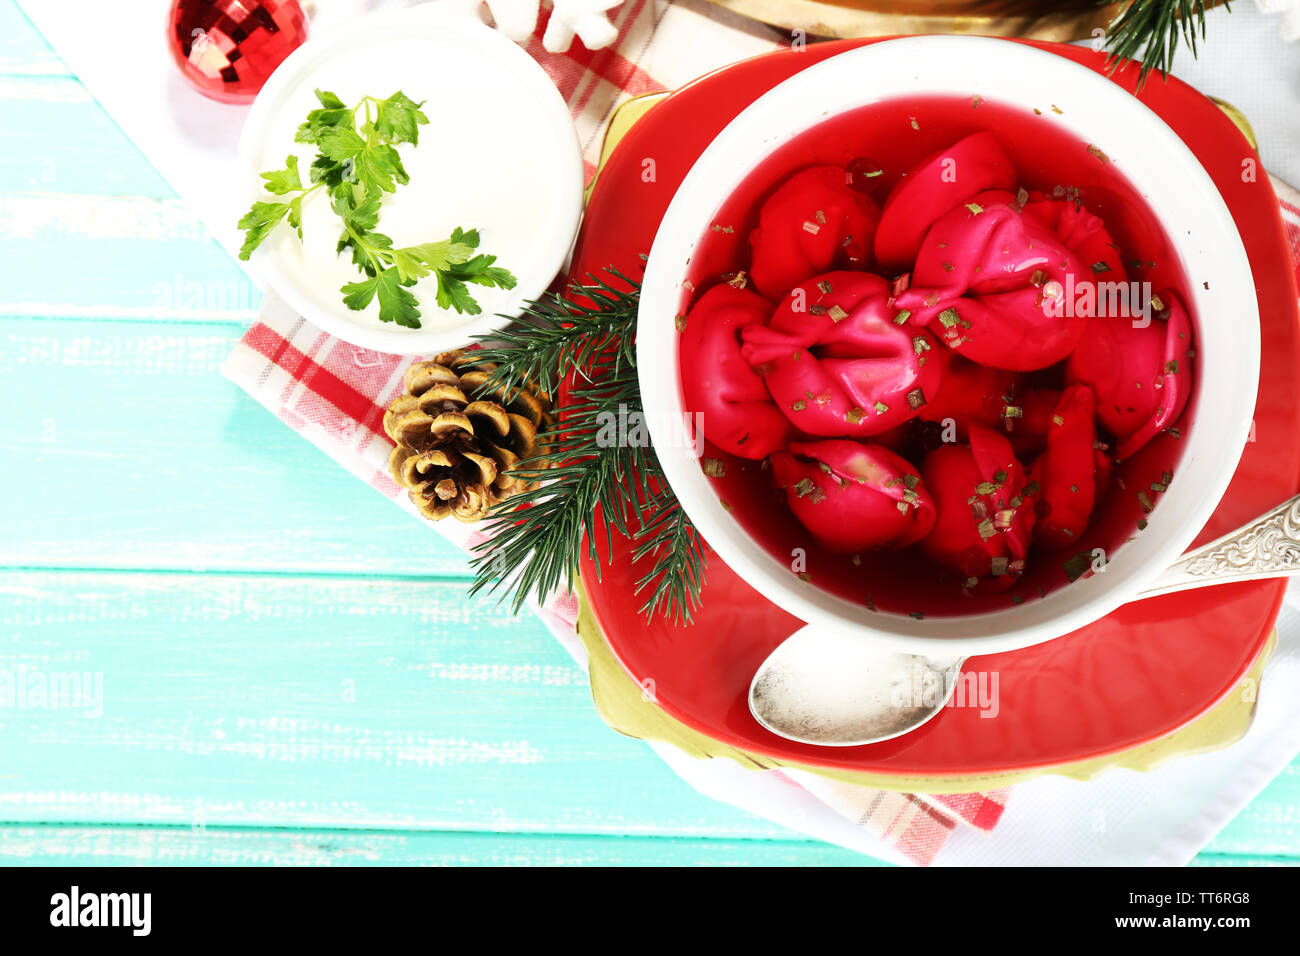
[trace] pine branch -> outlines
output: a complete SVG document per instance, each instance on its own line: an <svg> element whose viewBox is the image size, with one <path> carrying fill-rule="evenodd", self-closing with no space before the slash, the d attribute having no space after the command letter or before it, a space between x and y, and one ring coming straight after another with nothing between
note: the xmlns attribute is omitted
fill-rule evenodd
<svg viewBox="0 0 1300 956"><path fill-rule="evenodd" d="M635 583L637 595L653 585L653 591L639 611L651 617L660 606L668 613L690 622L699 605L706 564L698 533L674 496L668 493L655 499L635 537L638 544L633 556L634 563L650 556L656 559L653 567Z"/></svg>
<svg viewBox="0 0 1300 956"><path fill-rule="evenodd" d="M542 599L561 585L571 589L583 540L598 577L602 564L612 561L614 533L634 541L633 563L651 558L653 565L635 584L635 593L651 592L641 610L649 616L659 613L689 622L700 601L706 567L702 541L664 479L658 458L649 442L633 441L632 428L643 413L635 360L635 320L640 291L632 280L611 269L610 274L633 289L629 293L592 276L592 285L572 286L569 297L553 295L528 307L524 324L492 336L489 345L473 353L476 365L495 365L484 388L513 390L529 380L552 394L570 372L581 387L572 386L555 425L538 437L545 454L517 464L511 474L542 485L514 496L492 511L484 527L491 538L479 546L471 565L476 575L469 592L502 593L517 611L530 594ZM600 531L608 544L602 556L597 545Z"/></svg>
<svg viewBox="0 0 1300 956"><path fill-rule="evenodd" d="M484 387L490 390L500 389L511 395L526 382L533 380L542 391L553 395L568 371L592 368L596 356L610 350L620 364L634 364L635 320L639 291L636 283L611 267L608 273L633 289L629 293L589 274L591 285L571 285L568 298L553 292L525 306L516 326L478 337L480 348L473 353L474 365L495 364Z"/></svg>
<svg viewBox="0 0 1300 956"><path fill-rule="evenodd" d="M1186 41L1194 58L1197 54L1198 31L1203 42L1206 35L1206 0L1132 0L1108 26L1106 45L1110 53L1111 70L1117 69L1124 60L1137 60L1141 62L1138 84L1139 90L1144 84L1151 69L1158 69L1163 76L1167 76L1181 41ZM1230 9L1225 1L1225 9Z"/></svg>

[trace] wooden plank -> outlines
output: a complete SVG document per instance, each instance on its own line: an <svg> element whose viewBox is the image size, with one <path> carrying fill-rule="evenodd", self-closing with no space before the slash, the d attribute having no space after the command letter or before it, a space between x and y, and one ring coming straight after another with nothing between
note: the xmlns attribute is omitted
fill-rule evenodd
<svg viewBox="0 0 1300 956"><path fill-rule="evenodd" d="M167 327L115 321L98 322L6 320L0 323L0 400L7 414L0 441L0 565L127 568L296 570L411 575L467 575L467 560L430 527L403 512L297 435L217 371L239 336L227 325L177 324Z"/></svg>
<svg viewBox="0 0 1300 956"><path fill-rule="evenodd" d="M613 866L878 866L884 864L853 852L815 842L682 838L678 839L481 833L374 832L282 829L207 829L199 831L153 827L0 826L0 864L34 866L114 866L147 865L184 866L466 866L598 865Z"/></svg>
<svg viewBox="0 0 1300 956"><path fill-rule="evenodd" d="M69 76L67 68L13 0L0 0L0 75L49 76Z"/></svg>
<svg viewBox="0 0 1300 956"><path fill-rule="evenodd" d="M1255 855L1292 858L1300 862L1300 758L1297 758L1226 827L1215 838L1206 848L1206 854ZM1262 693L1269 693L1266 681Z"/></svg>
<svg viewBox="0 0 1300 956"><path fill-rule="evenodd" d="M460 583L267 576L32 572L7 574L0 584L0 665L14 675L102 674L102 702L65 700L66 707L0 707L0 820L22 822L164 823L191 826L283 826L783 838L789 831L696 795L643 746L611 732L594 715L583 675L536 621L464 599ZM1262 794L1249 812L1258 818L1287 812L1293 791Z"/></svg>
<svg viewBox="0 0 1300 956"><path fill-rule="evenodd" d="M255 316L261 295L228 255L217 246L140 153L74 79L0 76L0 251L9 266L0 296L0 316L113 317L147 320L198 319L245 325Z"/></svg>
<svg viewBox="0 0 1300 956"><path fill-rule="evenodd" d="M102 195L146 196L156 198L172 198L172 190L78 80L70 77L0 76L0 181L6 191L59 186L63 191Z"/></svg>
<svg viewBox="0 0 1300 956"><path fill-rule="evenodd" d="M192 320L223 322L242 328L255 318L262 298L256 287L177 199L142 196L101 196L65 191L60 165L51 168L49 188L0 194L0 255L7 264L5 282L0 290L0 317L36 317L113 318L161 322Z"/></svg>
<svg viewBox="0 0 1300 956"><path fill-rule="evenodd" d="M85 673L100 675L102 693L83 699L64 695L60 707L41 706L33 695L0 709L0 821L88 823L136 822L215 826L294 826L779 838L790 832L696 794L643 745L612 732L596 717L584 675L536 619L465 599L462 582L302 577L42 571L0 575L0 663L14 685Z"/></svg>
<svg viewBox="0 0 1300 956"><path fill-rule="evenodd" d="M1224 854L1211 853L1207 851L1197 856L1189 865L1196 867L1274 867L1287 866L1292 867L1300 865L1300 857L1294 854L1277 856Z"/></svg>

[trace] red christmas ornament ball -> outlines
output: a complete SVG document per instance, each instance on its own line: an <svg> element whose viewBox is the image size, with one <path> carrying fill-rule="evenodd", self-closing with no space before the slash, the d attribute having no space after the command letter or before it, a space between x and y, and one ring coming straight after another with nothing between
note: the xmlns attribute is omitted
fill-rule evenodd
<svg viewBox="0 0 1300 956"><path fill-rule="evenodd" d="M169 18L168 43L173 57L188 83L204 95L222 102L241 104L250 103L275 69L307 37L307 16L298 0L174 0Z"/></svg>

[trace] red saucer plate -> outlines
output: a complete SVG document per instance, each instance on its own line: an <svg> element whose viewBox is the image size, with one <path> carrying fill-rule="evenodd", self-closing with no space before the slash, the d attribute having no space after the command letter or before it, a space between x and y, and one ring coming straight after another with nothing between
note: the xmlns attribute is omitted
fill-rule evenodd
<svg viewBox="0 0 1300 956"><path fill-rule="evenodd" d="M1191 591L1130 604L1087 628L1033 648L970 659L966 669L997 676L997 712L954 706L914 733L889 742L856 748L821 748L789 742L763 729L748 712L747 691L753 673L771 650L802 623L766 600L712 555L702 609L691 627L644 619L633 583L643 570L633 567L627 542L616 540L613 563L597 574L584 552L580 574L591 608L615 655L637 682L653 680L657 702L669 715L710 737L750 752L808 765L900 776L939 776L1010 773L1109 755L1165 736L1196 719L1227 694L1251 668L1271 633L1286 584L1280 581L1249 582ZM1294 272L1271 187L1245 137L1214 103L1181 81L1152 79L1139 96L1177 132L1213 177L1236 221L1257 279L1263 350L1255 432L1226 495L1195 544L1214 539L1294 494L1300 485L1300 338ZM570 277L578 281L611 265L636 278L676 187L711 139L749 103L782 80L827 57L870 41L836 41L762 56L702 77L653 107L626 135L606 163L590 198ZM1034 43L1104 73L1104 56L1079 47ZM1137 71L1127 69L1112 79L1133 92Z"/></svg>

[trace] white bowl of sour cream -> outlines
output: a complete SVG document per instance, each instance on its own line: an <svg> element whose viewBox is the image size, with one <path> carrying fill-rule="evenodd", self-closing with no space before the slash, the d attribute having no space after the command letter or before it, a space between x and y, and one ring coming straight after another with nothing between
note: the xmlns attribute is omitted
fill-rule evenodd
<svg viewBox="0 0 1300 956"><path fill-rule="evenodd" d="M264 196L260 172L283 168L287 155L297 154L304 184L317 147L293 141L297 128L318 104L314 90L329 90L351 105L365 96L384 98L399 90L422 105L430 124L420 127L419 143L397 147L411 182L384 196L378 231L391 237L396 247L443 240L457 227L480 232L479 252L493 255L518 281L510 290L473 285L469 288L483 311L475 316L437 307L435 277L429 276L410 289L420 301L421 329L411 329L380 321L377 301L357 312L345 307L340 286L363 278L348 252L335 253L341 226L323 189L308 197L303 206L303 239L284 222L263 241L250 260L254 274L304 317L326 331L355 344L394 354L427 354L465 345L471 337L498 329L518 315L524 302L539 298L563 266L577 230L582 211L583 161L568 106L542 68L520 47L460 8L429 5L367 15L315 36L286 59L268 81L248 114L237 154L242 210Z"/></svg>

